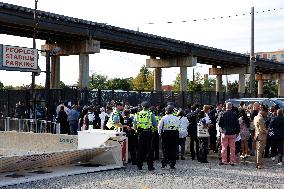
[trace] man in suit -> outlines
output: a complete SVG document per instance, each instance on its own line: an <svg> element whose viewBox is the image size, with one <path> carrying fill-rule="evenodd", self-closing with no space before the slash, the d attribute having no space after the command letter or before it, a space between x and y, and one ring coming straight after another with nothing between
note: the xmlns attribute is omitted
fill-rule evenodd
<svg viewBox="0 0 284 189"><path fill-rule="evenodd" d="M269 127L270 133L269 133L272 145L271 148L271 157L275 159L276 154L277 156L277 151L279 155L278 164L278 165L282 166L283 149L284 131L284 122L283 111L282 109L278 109L277 112L277 116L272 118L271 123L270 121Z"/></svg>
<svg viewBox="0 0 284 189"><path fill-rule="evenodd" d="M254 138L256 142L256 168L259 169L264 168L262 167L263 165L262 155L266 143L268 130L265 123L265 118L267 117L268 111L267 107L263 106L262 107L256 117L255 115L253 122L255 129L255 134Z"/></svg>

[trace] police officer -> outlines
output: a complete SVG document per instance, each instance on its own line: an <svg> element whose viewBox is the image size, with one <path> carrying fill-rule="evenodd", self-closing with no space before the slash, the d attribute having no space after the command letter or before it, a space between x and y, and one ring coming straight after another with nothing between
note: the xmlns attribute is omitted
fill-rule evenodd
<svg viewBox="0 0 284 189"><path fill-rule="evenodd" d="M166 114L164 117L162 117L159 124L158 131L161 136L162 140L163 152L164 157L162 161L162 168L165 168L170 162L170 167L171 169L175 169L176 159L176 153L179 136L179 127L180 123L178 118L176 116L172 115L174 111L174 107L175 106L169 105L165 108Z"/></svg>
<svg viewBox="0 0 284 189"><path fill-rule="evenodd" d="M123 113L124 115L124 125L129 126L129 128L123 128L123 130L128 138L128 149L131 156L131 159L132 165L136 165L137 163L137 144L137 137L136 133L134 129L134 118L131 114L131 111L129 109L125 109Z"/></svg>
<svg viewBox="0 0 284 189"><path fill-rule="evenodd" d="M159 141L158 126L154 127L153 128L153 144L152 142L153 148L153 156L154 160L158 160L159 158ZM151 105L150 110L154 115L155 113L155 117L158 124L160 120L160 117L157 112L157 108L153 106L152 107Z"/></svg>
<svg viewBox="0 0 284 189"><path fill-rule="evenodd" d="M118 131L118 128L129 127L125 125L124 124L124 120L122 114L123 108L124 108L122 103L121 102L117 102L116 105L116 107L111 116L106 126L109 128L107 129L113 130L117 129Z"/></svg>
<svg viewBox="0 0 284 189"><path fill-rule="evenodd" d="M156 123L155 115L149 111L150 104L146 101L145 101L141 103L143 110L137 113L136 116L135 121L135 125L137 130L138 138L138 147L137 160L137 164L138 170L142 170L143 164L146 155L146 157L147 163L149 172L150 171L155 170L153 164L152 140L153 137L152 128L157 126L157 121Z"/></svg>

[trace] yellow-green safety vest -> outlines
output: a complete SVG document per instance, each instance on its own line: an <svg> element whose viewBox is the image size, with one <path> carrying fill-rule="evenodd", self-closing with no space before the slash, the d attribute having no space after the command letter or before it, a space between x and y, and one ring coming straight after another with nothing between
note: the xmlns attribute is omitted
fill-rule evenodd
<svg viewBox="0 0 284 189"><path fill-rule="evenodd" d="M120 119L119 112L118 111L114 111L111 118L109 119L106 125L109 129L113 130L116 129L115 123L114 120L114 115L117 115L118 117L118 123L120 123Z"/></svg>
<svg viewBox="0 0 284 189"><path fill-rule="evenodd" d="M154 131L158 131L158 127L160 120L160 116L155 116L155 118L158 124L157 126L154 126L152 130Z"/></svg>
<svg viewBox="0 0 284 189"><path fill-rule="evenodd" d="M152 114L151 112L142 110L143 111L138 112L136 116L136 123L137 129L151 129L152 127L152 119L151 121Z"/></svg>

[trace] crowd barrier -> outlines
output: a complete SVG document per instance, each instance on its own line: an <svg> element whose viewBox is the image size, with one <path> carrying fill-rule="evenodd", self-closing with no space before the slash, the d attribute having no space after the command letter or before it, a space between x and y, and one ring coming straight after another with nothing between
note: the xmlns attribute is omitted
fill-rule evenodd
<svg viewBox="0 0 284 189"><path fill-rule="evenodd" d="M1 119L0 122L0 131L12 131L25 132L44 133L60 134L60 123L49 121L37 119L22 119L6 117L5 119Z"/></svg>

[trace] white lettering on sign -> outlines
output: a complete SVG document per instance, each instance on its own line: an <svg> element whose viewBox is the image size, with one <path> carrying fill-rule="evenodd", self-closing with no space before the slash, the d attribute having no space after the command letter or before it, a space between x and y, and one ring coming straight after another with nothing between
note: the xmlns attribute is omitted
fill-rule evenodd
<svg viewBox="0 0 284 189"><path fill-rule="evenodd" d="M37 69L37 55L38 57L37 51L36 49L32 49L20 47L7 46L3 45L3 66L6 67L16 68L29 69Z"/></svg>

